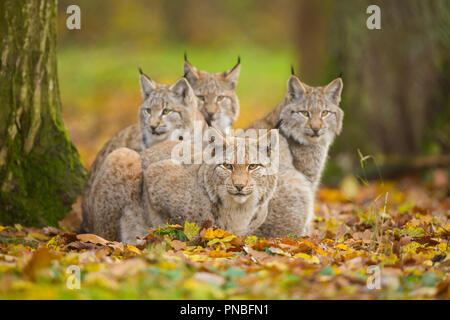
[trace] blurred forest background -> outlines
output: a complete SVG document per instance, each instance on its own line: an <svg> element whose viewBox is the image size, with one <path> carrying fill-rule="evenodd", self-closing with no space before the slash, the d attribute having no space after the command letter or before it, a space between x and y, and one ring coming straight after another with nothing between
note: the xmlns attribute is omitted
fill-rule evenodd
<svg viewBox="0 0 450 320"><path fill-rule="evenodd" d="M157 82L170 83L182 76L183 53L187 51L190 62L202 70L221 72L233 66L240 54L242 63L238 92L241 104L241 114L235 127L244 127L276 106L283 98L292 63L300 80L310 85L325 85L343 72L344 89L341 106L345 112L344 129L332 148L325 179L329 183L335 183L346 174L360 169L358 149L365 155L373 155L380 166L394 159L393 171L437 163L450 152L450 6L448 0L418 1L403 0L391 1L302 1L236 0L224 1L138 0L80 1L59 0L58 47L58 68L64 119L73 142L80 152L84 165L89 168L99 150L111 136L125 126L137 121L137 111L141 100L138 81L138 65ZM81 7L81 30L67 30L66 25L66 9L72 3ZM372 3L381 7L381 30L366 29L367 8Z"/></svg>

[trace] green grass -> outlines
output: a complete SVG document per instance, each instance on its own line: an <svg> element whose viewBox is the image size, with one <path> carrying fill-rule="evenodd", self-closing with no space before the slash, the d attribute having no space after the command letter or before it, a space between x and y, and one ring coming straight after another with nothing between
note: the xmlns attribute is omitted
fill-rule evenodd
<svg viewBox="0 0 450 320"><path fill-rule="evenodd" d="M186 49L191 63L200 69L212 72L222 72L234 66L237 60L237 55L241 56L242 67L237 91L240 99L243 118L239 120L239 124L248 124L252 119L247 119L249 114L264 113L272 108L281 101L286 89L286 82L290 74L290 65L295 61L293 51L288 49L276 50L254 46L243 46L224 49L222 48L184 47L173 45L163 45L156 48L146 47L102 46L80 47L70 46L60 47L58 54L58 63L61 94L63 105L67 104L72 108L78 108L91 110L100 107L101 102L98 97L107 97L123 93L134 93L139 97L138 66L142 68L148 75L158 82L165 83L171 83L183 75L182 70L183 56Z"/></svg>

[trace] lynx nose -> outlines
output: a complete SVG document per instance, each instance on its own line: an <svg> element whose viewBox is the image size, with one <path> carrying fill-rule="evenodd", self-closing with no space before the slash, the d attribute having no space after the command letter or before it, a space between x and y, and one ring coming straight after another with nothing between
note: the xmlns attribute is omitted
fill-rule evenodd
<svg viewBox="0 0 450 320"><path fill-rule="evenodd" d="M150 127L152 132L156 132L155 131L157 127L158 126L155 126L151 125Z"/></svg>
<svg viewBox="0 0 450 320"><path fill-rule="evenodd" d="M236 185L235 186L235 187L238 191L242 191L245 186L242 184L238 184Z"/></svg>
<svg viewBox="0 0 450 320"><path fill-rule="evenodd" d="M311 129L314 133L315 135L319 135L318 134L320 130L320 128L318 127L311 127Z"/></svg>

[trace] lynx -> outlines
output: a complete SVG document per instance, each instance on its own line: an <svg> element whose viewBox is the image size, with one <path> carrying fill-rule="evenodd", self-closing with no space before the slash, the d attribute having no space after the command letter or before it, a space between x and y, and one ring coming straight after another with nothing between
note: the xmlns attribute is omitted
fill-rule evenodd
<svg viewBox="0 0 450 320"><path fill-rule="evenodd" d="M265 164L257 162L251 157L249 145L253 144L262 145L263 136L257 140L237 137L223 137L217 133L213 142L205 149L204 153L215 152L219 149L228 150L226 159L219 164L212 162L204 161L200 164L185 164L169 159L150 163L149 157L163 154L168 155L176 144L185 142L165 141L139 154L132 150L123 148L114 151L106 159L93 186L94 201L92 206L95 213L92 220L92 231L108 239L134 243L137 235L142 235L148 226L157 226L166 222L183 224L187 220L201 224L208 220L219 227L238 235L250 234L266 220L268 204L275 191L277 183L277 175L266 170ZM238 154L236 146L245 143L244 161L240 162L236 158ZM275 147L272 143L267 146L269 152ZM230 149L233 153L228 155Z"/></svg>
<svg viewBox="0 0 450 320"><path fill-rule="evenodd" d="M313 215L313 207L314 197L326 160L329 147L335 138L342 131L343 112L339 107L340 98L343 85L339 77L324 87L312 87L303 83L293 74L288 81L288 88L284 101L262 119L252 124L250 128L279 128L280 134L280 157L291 160L284 161L279 176L279 186L275 195L269 206L269 215L257 234L268 237L273 236L285 236L292 233L299 235L307 235ZM305 177L310 184L308 189Z"/></svg>
<svg viewBox="0 0 450 320"><path fill-rule="evenodd" d="M114 150L121 147L127 147L132 150L140 151L165 140L177 140L187 131L191 131L195 121L200 121L206 128L206 123L197 108L197 100L192 89L186 79L182 78L174 84L170 86L156 83L147 76L141 72L140 79L141 90L143 102L139 110L139 124L131 125L120 132L109 141L101 150L92 166L90 175L87 186L84 193L82 206L83 208L83 231L89 232L91 210L89 206L91 196L91 187L98 174L99 169L108 155Z"/></svg>
<svg viewBox="0 0 450 320"><path fill-rule="evenodd" d="M216 128L223 133L227 133L229 129L236 120L239 114L240 107L238 98L236 94L236 90L240 69L240 58L235 66L231 69L225 72L212 74L205 71L199 70L190 64L185 54L185 60L183 69L186 78L192 87L199 101L199 108L208 124Z"/></svg>

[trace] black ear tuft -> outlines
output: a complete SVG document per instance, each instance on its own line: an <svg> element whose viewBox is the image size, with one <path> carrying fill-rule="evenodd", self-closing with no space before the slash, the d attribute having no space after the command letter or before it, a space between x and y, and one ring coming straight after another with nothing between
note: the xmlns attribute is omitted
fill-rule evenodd
<svg viewBox="0 0 450 320"><path fill-rule="evenodd" d="M291 63L291 75L295 75L294 67Z"/></svg>
<svg viewBox="0 0 450 320"><path fill-rule="evenodd" d="M188 61L187 54L187 53L185 49L184 56L184 61Z"/></svg>
<svg viewBox="0 0 450 320"><path fill-rule="evenodd" d="M339 76L338 77L342 79L343 75L343 71L340 71Z"/></svg>
<svg viewBox="0 0 450 320"><path fill-rule="evenodd" d="M138 67L139 72L142 76L144 74L141 68L142 67Z"/></svg>
<svg viewBox="0 0 450 320"><path fill-rule="evenodd" d="M238 57L237 65L238 64L240 64L241 63L241 59L239 54Z"/></svg>

